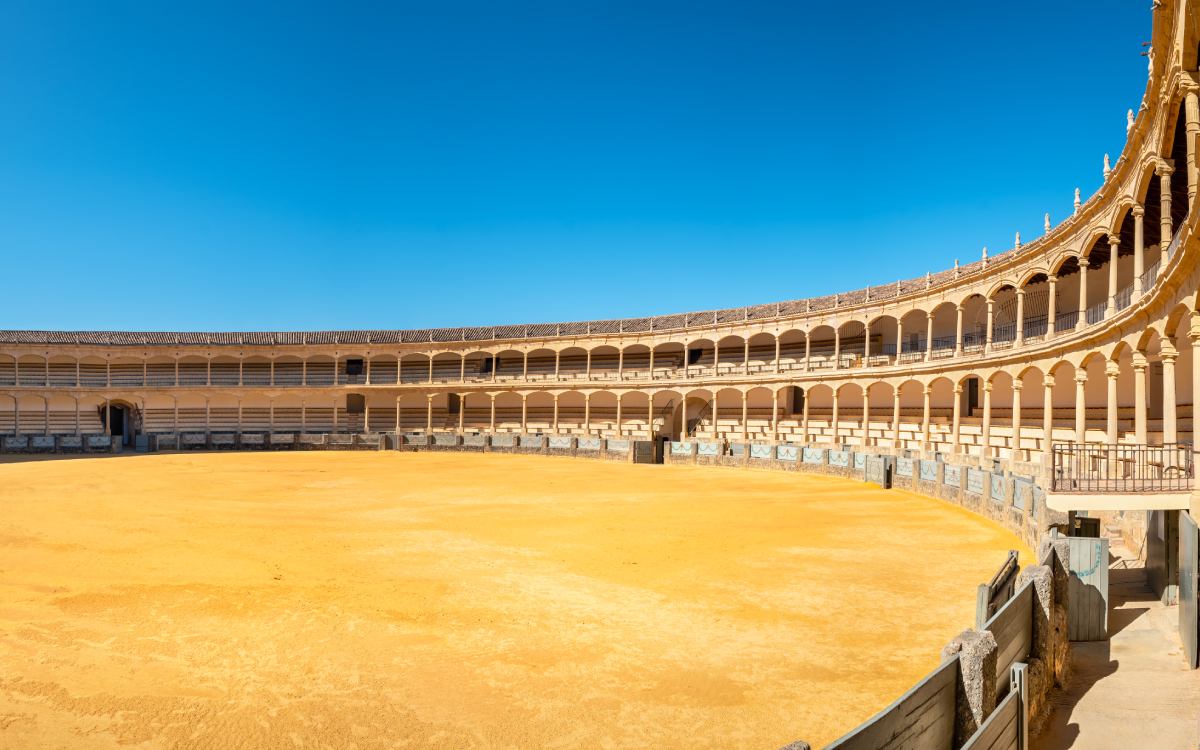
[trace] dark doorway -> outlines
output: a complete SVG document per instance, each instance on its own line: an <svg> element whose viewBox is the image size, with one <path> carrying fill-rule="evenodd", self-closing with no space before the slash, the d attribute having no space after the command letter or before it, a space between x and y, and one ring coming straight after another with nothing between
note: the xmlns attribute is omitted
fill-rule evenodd
<svg viewBox="0 0 1200 750"><path fill-rule="evenodd" d="M133 440L133 416L130 407L123 404L109 404L107 411L104 406L99 407L102 426L106 427L111 435L121 437L121 445L131 445ZM111 425L107 422L111 418Z"/></svg>

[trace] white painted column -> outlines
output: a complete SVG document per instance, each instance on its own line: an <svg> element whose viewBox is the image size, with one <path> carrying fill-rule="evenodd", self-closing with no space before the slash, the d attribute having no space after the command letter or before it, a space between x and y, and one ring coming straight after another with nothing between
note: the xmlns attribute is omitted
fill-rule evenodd
<svg viewBox="0 0 1200 750"><path fill-rule="evenodd" d="M1056 275L1052 274L1048 276L1048 303L1047 320L1045 337L1048 341L1056 335L1055 327L1055 323L1057 315L1057 293L1056 289L1057 279Z"/></svg>
<svg viewBox="0 0 1200 750"><path fill-rule="evenodd" d="M434 360L435 354L431 352L428 356L428 383L432 384L434 381Z"/></svg>
<svg viewBox="0 0 1200 750"><path fill-rule="evenodd" d="M558 434L559 430L559 394L553 394L553 410L552 429L555 434Z"/></svg>
<svg viewBox="0 0 1200 750"><path fill-rule="evenodd" d="M432 432L432 421L433 423L432 414L433 408L432 404L434 398L434 394L427 394L427 421L426 430L427 434Z"/></svg>
<svg viewBox="0 0 1200 750"><path fill-rule="evenodd" d="M1118 262L1119 236L1109 236L1110 254L1108 280L1108 297L1107 316L1114 315L1116 311L1116 297L1118 290Z"/></svg>
<svg viewBox="0 0 1200 750"><path fill-rule="evenodd" d="M893 448L900 448L900 389L898 386L894 388L894 398L893 409L892 428Z"/></svg>
<svg viewBox="0 0 1200 750"><path fill-rule="evenodd" d="M922 444L922 450L928 450L931 442L931 397L932 387L926 384L923 388Z"/></svg>
<svg viewBox="0 0 1200 750"><path fill-rule="evenodd" d="M963 391L961 383L955 385L953 391L953 407L952 430L951 451L955 454L960 453L960 435L961 413L961 403Z"/></svg>
<svg viewBox="0 0 1200 750"><path fill-rule="evenodd" d="M465 367L466 359L465 354L460 355L460 383L465 383Z"/></svg>
<svg viewBox="0 0 1200 750"><path fill-rule="evenodd" d="M964 350L963 333L963 320L964 310L962 305L956 305L956 335L955 356L961 356Z"/></svg>
<svg viewBox="0 0 1200 750"><path fill-rule="evenodd" d="M869 389L869 385L863 386L862 427L863 447L871 446L870 429Z"/></svg>
<svg viewBox="0 0 1200 750"><path fill-rule="evenodd" d="M622 436L623 433L622 428L622 406L623 394L617 394L616 419L616 434L618 438Z"/></svg>
<svg viewBox="0 0 1200 750"><path fill-rule="evenodd" d="M811 339L809 333L811 332L805 332L805 361L804 368L806 372L811 372L811 361L810 357L811 351Z"/></svg>
<svg viewBox="0 0 1200 750"><path fill-rule="evenodd" d="M781 342L778 334L775 338L775 353L774 362L776 375L777 374L781 373Z"/></svg>
<svg viewBox="0 0 1200 750"><path fill-rule="evenodd" d="M1161 349L1161 357L1163 369L1163 403L1162 407L1163 419L1163 444L1177 443L1177 415L1175 365L1178 350L1168 341L1163 341Z"/></svg>
<svg viewBox="0 0 1200 750"><path fill-rule="evenodd" d="M401 399L398 395L395 400L395 425L394 429L397 436L401 431L401 411L400 409Z"/></svg>
<svg viewBox="0 0 1200 750"><path fill-rule="evenodd" d="M809 426L809 405L810 401L808 393L806 389L802 413L802 442L806 443L809 442L810 437ZM1197 344L1197 349L1200 350L1200 344Z"/></svg>
<svg viewBox="0 0 1200 750"><path fill-rule="evenodd" d="M466 405L466 393L461 393L459 396L459 406L458 431L460 434L464 432Z"/></svg>
<svg viewBox="0 0 1200 750"><path fill-rule="evenodd" d="M984 459L994 456L991 440L991 410L992 394L994 383L990 380L986 380L983 384L984 395L983 396L983 407L981 445L981 455Z"/></svg>
<svg viewBox="0 0 1200 750"><path fill-rule="evenodd" d="M1147 402L1146 393L1147 389L1146 374L1148 363L1146 356L1141 351L1133 353L1132 364L1134 375L1134 382L1135 442L1141 445L1146 445L1148 441L1147 416Z"/></svg>
<svg viewBox="0 0 1200 750"><path fill-rule="evenodd" d="M834 369L836 370L841 368L840 355L840 326L836 326L834 329L835 336L834 343Z"/></svg>
<svg viewBox="0 0 1200 750"><path fill-rule="evenodd" d="M521 432L525 434L527 423L527 394L521 394Z"/></svg>
<svg viewBox="0 0 1200 750"><path fill-rule="evenodd" d="M750 348L749 339L747 338L744 343L744 356L743 371L745 375L749 375L750 369L750 359L749 361Z"/></svg>
<svg viewBox="0 0 1200 750"><path fill-rule="evenodd" d="M1077 320L1075 328L1079 330L1087 325L1087 281L1088 259L1080 257L1079 262L1080 280L1078 314Z"/></svg>
<svg viewBox="0 0 1200 750"><path fill-rule="evenodd" d="M74 434L78 437L81 433L81 415L79 401L79 397L74 398L75 404L75 429Z"/></svg>
<svg viewBox="0 0 1200 750"><path fill-rule="evenodd" d="M1106 439L1109 444L1117 444L1118 438L1117 385L1119 374L1119 365L1115 362L1109 361L1106 367L1107 383L1107 420Z"/></svg>
<svg viewBox="0 0 1200 750"><path fill-rule="evenodd" d="M1086 388L1087 376L1085 371L1076 371L1075 376L1076 389L1075 394L1075 439L1078 444L1086 444Z"/></svg>
<svg viewBox="0 0 1200 750"><path fill-rule="evenodd" d="M772 390L772 442L778 442L778 390Z"/></svg>
<svg viewBox="0 0 1200 750"><path fill-rule="evenodd" d="M1012 386L1012 399L1013 403L1011 424L1012 428L1011 457L1016 460L1024 460L1024 454L1021 448L1022 416L1021 402L1023 389L1023 381L1018 378L1014 378Z"/></svg>
<svg viewBox="0 0 1200 750"><path fill-rule="evenodd" d="M840 387L835 387L833 391L832 416L832 440L835 445L840 443L840 418L839 413L840 391Z"/></svg>
<svg viewBox="0 0 1200 750"><path fill-rule="evenodd" d="M1142 277L1144 270L1144 208L1140 205L1135 205L1131 210L1134 220L1134 249L1133 294L1135 299L1139 299L1144 293Z"/></svg>
<svg viewBox="0 0 1200 750"><path fill-rule="evenodd" d="M1023 287L1016 288L1016 319L1015 323L1016 329L1014 346L1021 346L1024 342L1024 299L1025 291Z"/></svg>
<svg viewBox="0 0 1200 750"><path fill-rule="evenodd" d="M870 345L871 337L868 323L864 328L864 361L863 363L864 367L870 367L871 350Z"/></svg>
<svg viewBox="0 0 1200 750"><path fill-rule="evenodd" d="M489 394L490 400L490 412L489 431L494 434L496 429L496 417L495 394Z"/></svg>
<svg viewBox="0 0 1200 750"><path fill-rule="evenodd" d="M994 325L994 299L988 298L986 303L987 305L987 318L985 344L985 351L990 352L992 348Z"/></svg>
<svg viewBox="0 0 1200 750"><path fill-rule="evenodd" d="M1160 179L1160 244L1164 257L1171 242L1173 233L1171 212L1172 208L1171 177L1174 171L1171 165L1163 163L1156 171Z"/></svg>
<svg viewBox="0 0 1200 750"><path fill-rule="evenodd" d="M1197 193L1198 171L1196 149L1196 142L1200 135L1200 103L1196 90L1188 90L1185 95L1184 104L1188 173L1188 206L1194 206Z"/></svg>
<svg viewBox="0 0 1200 750"><path fill-rule="evenodd" d="M743 391L742 394L742 440L748 440L748 398L747 393Z"/></svg>
<svg viewBox="0 0 1200 750"><path fill-rule="evenodd" d="M1049 467L1053 441L1053 396L1054 378L1048 375L1043 381L1044 389L1043 418L1043 454Z"/></svg>
<svg viewBox="0 0 1200 750"><path fill-rule="evenodd" d="M926 344L925 361L932 361L933 343L933 317L932 312L927 312L927 337Z"/></svg>

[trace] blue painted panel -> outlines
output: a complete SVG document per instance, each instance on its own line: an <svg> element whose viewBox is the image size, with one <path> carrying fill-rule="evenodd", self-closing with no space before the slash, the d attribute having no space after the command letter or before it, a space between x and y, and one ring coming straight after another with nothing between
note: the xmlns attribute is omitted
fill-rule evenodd
<svg viewBox="0 0 1200 750"><path fill-rule="evenodd" d="M627 452L630 448L630 441L622 439L610 439L606 441L607 450L615 452Z"/></svg>
<svg viewBox="0 0 1200 750"><path fill-rule="evenodd" d="M990 481L990 496L993 501L1000 502L1004 501L1005 485L1005 478L1003 474L992 474Z"/></svg>
<svg viewBox="0 0 1200 750"><path fill-rule="evenodd" d="M948 486L961 487L962 471L962 467L948 464L944 468L944 472L943 483Z"/></svg>
<svg viewBox="0 0 1200 750"><path fill-rule="evenodd" d="M799 452L796 446L784 445L776 447L776 455L779 460L792 461L797 461Z"/></svg>
<svg viewBox="0 0 1200 750"><path fill-rule="evenodd" d="M821 464L825 463L825 455L826 451L824 449L820 449L805 447L803 450L803 462L811 464Z"/></svg>
<svg viewBox="0 0 1200 750"><path fill-rule="evenodd" d="M549 439L549 447L552 449L569 449L573 446L571 444L572 438L568 436L551 436Z"/></svg>
<svg viewBox="0 0 1200 750"><path fill-rule="evenodd" d="M855 469L860 470L865 470L867 455L867 453L857 452L853 454L853 461Z"/></svg>
<svg viewBox="0 0 1200 750"><path fill-rule="evenodd" d="M720 443L712 442L697 442L697 455L704 456L715 456L720 455Z"/></svg>
<svg viewBox="0 0 1200 750"><path fill-rule="evenodd" d="M914 467L915 461L910 458L900 457L896 459L896 470L898 475L910 478L914 476Z"/></svg>
<svg viewBox="0 0 1200 750"><path fill-rule="evenodd" d="M923 481L936 482L937 461L933 460L926 460L922 459L919 463L919 478Z"/></svg>
<svg viewBox="0 0 1200 750"><path fill-rule="evenodd" d="M982 495L984 491L985 472L981 470L972 468L968 468L967 473L967 492L978 495Z"/></svg>
<svg viewBox="0 0 1200 750"><path fill-rule="evenodd" d="M577 444L577 449L583 451L599 451L601 446L601 439L593 437L585 437L583 438L579 438Z"/></svg>
<svg viewBox="0 0 1200 750"><path fill-rule="evenodd" d="M692 444L689 442L681 442L673 441L671 444L671 454L690 454Z"/></svg>
<svg viewBox="0 0 1200 750"><path fill-rule="evenodd" d="M831 450L829 453L829 465L848 468L850 464L850 455L849 451L837 451Z"/></svg>
<svg viewBox="0 0 1200 750"><path fill-rule="evenodd" d="M750 452L751 458L758 459L770 459L772 456L772 446L768 445L750 445Z"/></svg>

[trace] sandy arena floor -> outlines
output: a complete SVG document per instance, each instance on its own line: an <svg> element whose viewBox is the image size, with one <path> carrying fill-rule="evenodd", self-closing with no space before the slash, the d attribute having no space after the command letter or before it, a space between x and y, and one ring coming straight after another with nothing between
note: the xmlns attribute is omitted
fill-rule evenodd
<svg viewBox="0 0 1200 750"><path fill-rule="evenodd" d="M886 705L936 664L940 646L973 621L974 590L1018 543L1013 534L948 504L844 480L717 468L642 466L527 456L315 452L309 453L153 455L0 464L0 748L25 748L776 748L798 737L822 745Z"/></svg>

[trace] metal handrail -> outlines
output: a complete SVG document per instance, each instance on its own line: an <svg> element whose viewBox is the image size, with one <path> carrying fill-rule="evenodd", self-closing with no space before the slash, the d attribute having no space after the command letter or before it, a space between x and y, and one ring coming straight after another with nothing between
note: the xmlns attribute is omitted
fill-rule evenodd
<svg viewBox="0 0 1200 750"><path fill-rule="evenodd" d="M1053 470L1050 488L1055 492L1106 493L1126 494L1144 492L1182 492L1191 490L1194 473L1194 448L1191 442L1158 445L1134 444L1089 444L1061 443L1052 445Z"/></svg>

